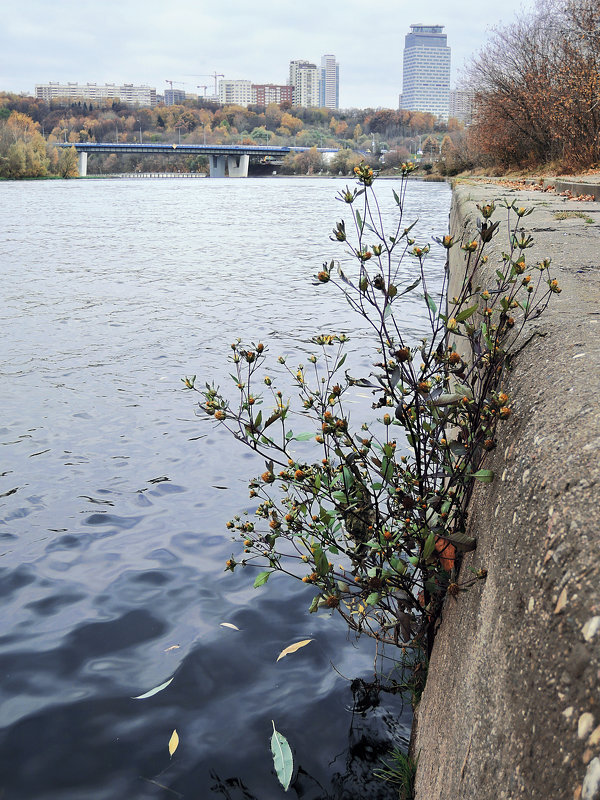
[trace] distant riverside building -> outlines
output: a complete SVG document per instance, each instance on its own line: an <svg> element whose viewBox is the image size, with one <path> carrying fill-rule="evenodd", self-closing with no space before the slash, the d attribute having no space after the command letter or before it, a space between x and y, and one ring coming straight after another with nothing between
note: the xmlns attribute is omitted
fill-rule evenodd
<svg viewBox="0 0 600 800"><path fill-rule="evenodd" d="M322 56L321 60L320 75L320 82L319 105L330 109L339 109L339 65L335 59L335 55L327 54Z"/></svg>
<svg viewBox="0 0 600 800"><path fill-rule="evenodd" d="M75 83L60 84L58 81L35 86L35 97L48 102L57 99L65 99L71 101L89 101L102 102L106 100L117 100L123 103L144 106L155 106L157 102L156 88L146 86L135 86L131 84L116 85L112 84L99 85L94 83L89 83L82 85Z"/></svg>
<svg viewBox="0 0 600 800"><path fill-rule="evenodd" d="M473 110L475 91L455 90L450 92L449 116L457 119L468 126L472 121L473 115Z"/></svg>
<svg viewBox="0 0 600 800"><path fill-rule="evenodd" d="M274 103L279 105L284 102L293 103L293 86L289 85L263 84L252 84L252 103L257 105L264 106Z"/></svg>
<svg viewBox="0 0 600 800"><path fill-rule="evenodd" d="M303 60L295 60L290 62L288 84L293 87L293 105L304 107L320 107L320 88L319 71L314 63Z"/></svg>
<svg viewBox="0 0 600 800"><path fill-rule="evenodd" d="M403 66L402 109L429 113L446 122L449 115L451 50L447 45L447 36L443 32L444 26L434 25L412 24L410 33L405 36Z"/></svg>
<svg viewBox="0 0 600 800"><path fill-rule="evenodd" d="M186 93L184 90L176 89L166 89L164 93L164 103L168 106L181 104L185 101L186 97Z"/></svg>
<svg viewBox="0 0 600 800"><path fill-rule="evenodd" d="M238 105L246 107L253 102L252 95L252 81L243 79L238 79L234 80L228 79L219 80L218 88L219 102L223 105Z"/></svg>

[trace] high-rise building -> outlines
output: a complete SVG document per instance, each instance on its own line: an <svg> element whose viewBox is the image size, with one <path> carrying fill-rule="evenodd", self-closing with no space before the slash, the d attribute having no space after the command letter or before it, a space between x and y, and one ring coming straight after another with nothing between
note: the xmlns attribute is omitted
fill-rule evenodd
<svg viewBox="0 0 600 800"><path fill-rule="evenodd" d="M473 109L475 98L475 92L472 90L455 90L450 92L450 101L449 116L457 119L467 125L472 122L473 114Z"/></svg>
<svg viewBox="0 0 600 800"><path fill-rule="evenodd" d="M60 84L59 82L51 82L35 86L36 98L48 101L55 99L63 99L71 101L92 101L101 102L107 100L114 100L133 105L138 104L142 106L155 106L157 101L155 88L147 86L135 86L131 84L116 85L112 84L98 85L94 83L89 83L82 85L75 83Z"/></svg>
<svg viewBox="0 0 600 800"><path fill-rule="evenodd" d="M237 80L225 79L219 81L219 102L224 105L238 105L246 107L253 102L252 89L252 81L248 80Z"/></svg>
<svg viewBox="0 0 600 800"><path fill-rule="evenodd" d="M434 25L412 24L410 33L405 36L403 68L402 108L409 110L431 113L443 121L447 121L449 114L451 48L447 46L447 36L443 32L444 26Z"/></svg>
<svg viewBox="0 0 600 800"><path fill-rule="evenodd" d="M172 89L165 89L164 94L164 103L168 106L181 104L185 101L186 97L186 93L184 90L176 89L170 88Z"/></svg>
<svg viewBox="0 0 600 800"><path fill-rule="evenodd" d="M322 56L321 60L320 75L320 99L319 106L331 109L339 109L339 65L335 59L335 55L327 54Z"/></svg>
<svg viewBox="0 0 600 800"><path fill-rule="evenodd" d="M290 62L289 75L288 84L293 87L293 105L305 107L319 107L320 103L319 92L320 81L319 80L319 71L314 63L303 60L295 60Z"/></svg>

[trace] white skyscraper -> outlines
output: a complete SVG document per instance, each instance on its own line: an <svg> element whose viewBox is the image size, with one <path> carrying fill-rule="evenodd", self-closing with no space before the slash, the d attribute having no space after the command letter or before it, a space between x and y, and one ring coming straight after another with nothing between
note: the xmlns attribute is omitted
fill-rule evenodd
<svg viewBox="0 0 600 800"><path fill-rule="evenodd" d="M295 60L290 62L289 75L288 83L293 87L293 105L307 107L319 107L320 103L319 92L319 71L315 64L304 60Z"/></svg>
<svg viewBox="0 0 600 800"><path fill-rule="evenodd" d="M320 106L332 109L339 109L339 65L335 59L335 55L327 54L322 56L321 60L320 77Z"/></svg>
<svg viewBox="0 0 600 800"><path fill-rule="evenodd" d="M451 48L447 46L447 38L443 31L444 26L413 24L410 32L405 38L403 69L402 109L431 113L442 120L447 121L449 114Z"/></svg>

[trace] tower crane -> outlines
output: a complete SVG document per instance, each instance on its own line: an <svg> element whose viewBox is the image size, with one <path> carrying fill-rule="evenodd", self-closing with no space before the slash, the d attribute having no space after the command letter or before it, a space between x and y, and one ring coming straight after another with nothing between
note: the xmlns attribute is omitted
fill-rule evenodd
<svg viewBox="0 0 600 800"><path fill-rule="evenodd" d="M224 74L219 74L215 71L214 73L204 74L195 75L195 77L210 77L214 79L214 93L216 97L218 89L217 83L219 77L225 78Z"/></svg>

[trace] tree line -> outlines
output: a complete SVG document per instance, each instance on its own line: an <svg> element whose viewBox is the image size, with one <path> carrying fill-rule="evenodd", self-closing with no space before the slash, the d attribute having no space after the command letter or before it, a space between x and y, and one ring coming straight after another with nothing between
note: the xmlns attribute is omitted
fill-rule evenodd
<svg viewBox="0 0 600 800"><path fill-rule="evenodd" d="M284 172L318 172L324 168L318 147L334 147L340 149L329 169L348 174L362 159L379 165L382 152L394 165L415 155L426 137L441 138L450 131L452 138L462 135L461 126L453 121L446 125L439 125L431 114L385 109L355 109L335 111L323 108L304 108L273 104L263 107L222 106L204 101L188 101L174 106L136 107L110 101L104 103L44 101L33 98L0 93L0 177L32 177L73 171L73 155L54 147L55 143L114 142L298 145L310 150L286 158L280 170ZM197 157L186 160L180 157L93 155L88 162L88 172L110 173L119 171L206 170L206 158ZM16 146L15 134L20 143Z"/></svg>

